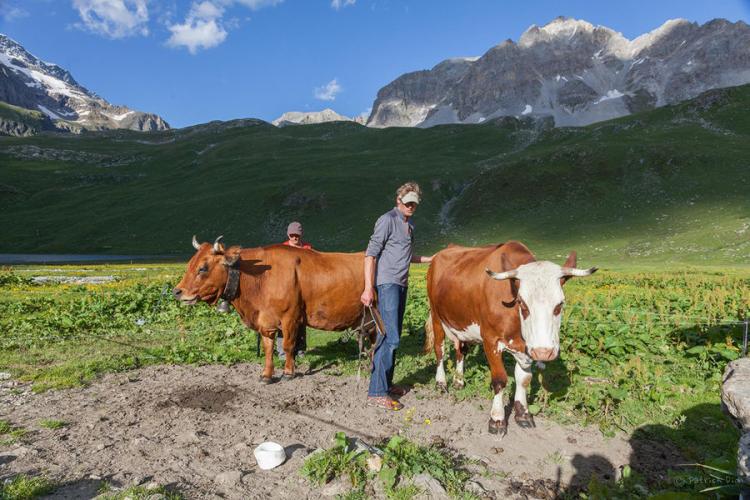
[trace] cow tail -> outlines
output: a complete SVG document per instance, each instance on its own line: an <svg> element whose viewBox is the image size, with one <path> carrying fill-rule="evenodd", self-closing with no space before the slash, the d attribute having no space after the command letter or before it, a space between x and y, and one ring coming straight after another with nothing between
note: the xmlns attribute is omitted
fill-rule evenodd
<svg viewBox="0 0 750 500"><path fill-rule="evenodd" d="M434 344L434 330L433 328L431 312L430 312L425 323L424 330L425 328L425 340L423 354L429 354L433 350Z"/></svg>

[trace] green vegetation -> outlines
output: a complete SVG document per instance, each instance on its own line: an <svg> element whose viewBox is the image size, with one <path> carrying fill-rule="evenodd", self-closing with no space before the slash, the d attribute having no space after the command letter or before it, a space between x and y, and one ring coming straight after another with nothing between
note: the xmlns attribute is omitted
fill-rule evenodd
<svg viewBox="0 0 750 500"><path fill-rule="evenodd" d="M40 427L52 430L60 429L65 427L69 424L66 422L61 420L51 419L44 419L39 422Z"/></svg>
<svg viewBox="0 0 750 500"><path fill-rule="evenodd" d="M6 446L14 443L28 433L26 429L19 427L13 426L9 421L0 419L0 446Z"/></svg>
<svg viewBox="0 0 750 500"><path fill-rule="evenodd" d="M108 483L104 483L96 498L103 500L146 500L155 496L168 500L183 500L183 495L169 490L163 486L158 486L151 488L144 486L132 486L120 491L113 491L112 487Z"/></svg>
<svg viewBox="0 0 750 500"><path fill-rule="evenodd" d="M688 102L582 128L556 130L543 123L506 118L475 126L441 126L428 129L369 129L350 122L279 128L254 120L215 122L178 130L150 133L119 131L78 136L44 135L28 138L0 138L0 208L3 212L1 226L0 252L35 252L189 254L192 233L207 241L223 233L229 243L253 246L281 240L289 220L301 219L314 246L329 250L358 250L364 248L376 217L392 204L394 188L403 180L416 179L426 192L416 218L418 250L426 253L452 242L472 244L520 239L541 257L559 259L574 247L586 263L625 265L698 264L702 265L745 264L750 254L749 133L750 86L713 91Z"/></svg>
<svg viewBox="0 0 750 500"><path fill-rule="evenodd" d="M354 493L364 494L368 481L380 481L386 494L392 498L410 498L419 491L418 487L407 481L420 473L426 473L440 482L449 494L455 497L472 498L461 490L470 475L462 469L462 462L441 449L421 446L399 436L394 436L377 448L378 452L357 449L350 441L343 432L337 432L334 438L334 445L329 449L310 455L305 461L300 473L319 486L337 477L344 476L348 478Z"/></svg>
<svg viewBox="0 0 750 500"><path fill-rule="evenodd" d="M42 112L28 109L16 106L0 101L0 122L9 122L25 126L35 133L39 132L46 129L50 129L54 128L50 120Z"/></svg>
<svg viewBox="0 0 750 500"><path fill-rule="evenodd" d="M0 500L31 500L47 494L54 490L54 485L43 477L37 476L19 475L0 483Z"/></svg>
<svg viewBox="0 0 750 500"><path fill-rule="evenodd" d="M604 434L625 433L634 441L664 442L685 460L723 469L733 468L738 432L721 412L719 399L721 376L726 362L739 356L743 329L735 322L750 302L750 274L747 270L642 272L602 270L588 279L572 279L565 287L566 299L561 336L561 357L535 373L530 400L532 411L559 422L597 425ZM241 324L236 314L221 315L205 304L184 308L171 299L170 290L180 278L185 266L173 264L145 264L74 267L62 266L51 269L18 268L0 273L0 369L30 382L37 391L83 385L104 372L127 370L154 363L220 363L257 362L256 337ZM424 397L437 397L424 389L434 387L435 355L422 356L423 328L428 311L425 286L426 265L413 266L396 382L421 386ZM312 369L323 369L330 374L356 374L357 342L341 343L342 334L311 330L308 336L308 351L302 363ZM449 393L454 398L490 402L489 374L483 352L477 345L468 351L464 388ZM676 469L665 484L629 481L656 492L661 488L696 490L716 484L701 471ZM47 275L114 275L117 280L101 285L33 284L29 277L41 273ZM0 422L0 439L22 431ZM634 467L653 450L635 447ZM451 352L446 363L449 378L454 366ZM506 367L512 378L513 362L508 357Z"/></svg>

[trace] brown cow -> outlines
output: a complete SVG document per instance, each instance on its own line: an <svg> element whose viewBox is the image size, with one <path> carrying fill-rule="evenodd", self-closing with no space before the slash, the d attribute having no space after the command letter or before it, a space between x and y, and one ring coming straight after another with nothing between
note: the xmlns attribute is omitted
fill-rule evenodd
<svg viewBox="0 0 750 500"><path fill-rule="evenodd" d="M514 405L515 421L523 428L534 426L533 419L527 409L526 393L532 377L531 370L532 361L550 361L557 358L559 351L559 334L564 297L562 286L571 276L588 276L597 269L576 270L576 254L572 251L563 267L548 261L536 261L533 254L521 243L512 241L504 244L475 248L451 246L435 255L427 274L427 288L431 310L427 328L426 351L433 345L438 363L436 381L439 388L447 389L443 361L443 342L446 335L455 343L457 360L454 386L463 387L464 346L468 343L482 343L490 368L494 395L488 432L507 434L507 423L503 401L503 390L507 383L507 375L502 360L503 350L514 355L516 388ZM492 273L491 268L502 269L501 273Z"/></svg>
<svg viewBox="0 0 750 500"><path fill-rule="evenodd" d="M326 253L280 245L256 248L225 247L218 237L214 244L199 244L193 236L193 246L198 250L188 263L186 273L172 293L183 303L191 305L201 301L213 304L227 291L231 269L239 269L239 282L231 302L245 324L262 335L265 355L265 365L262 377L263 382L270 383L273 375L273 340L278 331L282 331L285 356L284 377L294 377L294 347L298 333L302 327L307 326L329 331L339 331L359 326L363 312L360 295L364 285L363 267L365 253Z"/></svg>

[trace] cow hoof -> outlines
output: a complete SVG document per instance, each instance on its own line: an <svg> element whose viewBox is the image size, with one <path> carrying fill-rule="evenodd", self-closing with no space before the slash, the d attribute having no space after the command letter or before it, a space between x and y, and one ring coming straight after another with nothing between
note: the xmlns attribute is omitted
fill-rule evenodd
<svg viewBox="0 0 750 500"><path fill-rule="evenodd" d="M280 379L280 380L284 381L288 381L293 379L297 377L298 375L295 373L290 373L292 374L287 373L283 373Z"/></svg>
<svg viewBox="0 0 750 500"><path fill-rule="evenodd" d="M273 378L269 377L261 376L261 383L265 385L271 384L273 380L271 379Z"/></svg>
<svg viewBox="0 0 750 500"><path fill-rule="evenodd" d="M446 393L448 392L447 384L444 382L438 382L437 381L436 386L439 392Z"/></svg>
<svg viewBox="0 0 750 500"><path fill-rule="evenodd" d="M464 380L458 379L454 379L453 383L453 387L457 389L462 389L464 388L465 384Z"/></svg>
<svg viewBox="0 0 750 500"><path fill-rule="evenodd" d="M514 419L518 426L524 429L534 428L535 426L534 420L532 415L528 411L526 407L519 401L514 401Z"/></svg>
<svg viewBox="0 0 750 500"><path fill-rule="evenodd" d="M504 421L497 421L490 419L488 426L488 430L490 434L498 434L503 438L507 433L507 421L503 420Z"/></svg>
<svg viewBox="0 0 750 500"><path fill-rule="evenodd" d="M522 415L515 415L514 418L516 423L520 428L525 429L536 428L535 423L533 417L530 413L526 413Z"/></svg>

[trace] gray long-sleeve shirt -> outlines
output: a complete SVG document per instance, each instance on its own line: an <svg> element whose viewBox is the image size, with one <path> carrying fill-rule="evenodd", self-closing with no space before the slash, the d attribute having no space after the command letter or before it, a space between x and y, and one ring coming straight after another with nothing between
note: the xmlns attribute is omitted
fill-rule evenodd
<svg viewBox="0 0 750 500"><path fill-rule="evenodd" d="M371 256L377 258L376 286L388 283L394 283L403 286L408 286L408 279L409 267L413 254L414 239L413 234L414 226L411 220L407 221L396 207L383 215L377 220L366 251L366 256Z"/></svg>

